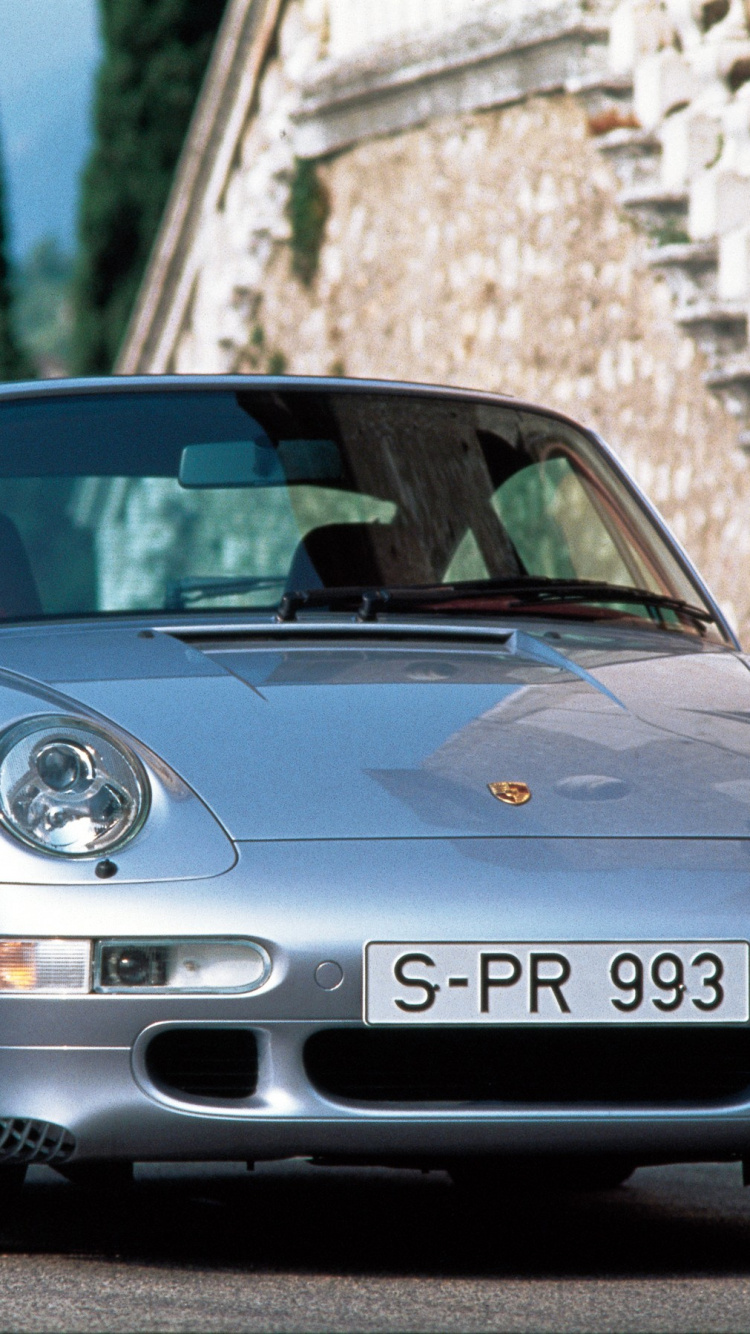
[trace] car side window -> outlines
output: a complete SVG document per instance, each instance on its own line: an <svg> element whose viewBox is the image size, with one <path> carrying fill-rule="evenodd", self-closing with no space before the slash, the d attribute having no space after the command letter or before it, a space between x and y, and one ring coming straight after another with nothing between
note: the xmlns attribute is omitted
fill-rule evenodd
<svg viewBox="0 0 750 1334"><path fill-rule="evenodd" d="M527 575L559 579L587 579L627 586L651 584L647 572L629 568L623 559L611 533L582 479L566 457L553 457L527 466L516 472L495 491L491 503L518 555ZM487 579L489 573L473 531L467 529L443 577L445 583Z"/></svg>
<svg viewBox="0 0 750 1334"><path fill-rule="evenodd" d="M391 521L396 505L369 496L318 486L185 490L172 478L104 479L96 514L106 513L106 524L99 523L96 533L97 577L100 609L153 607L163 605L170 588L182 580L212 572L220 578L245 577L261 579L258 589L226 594L217 589L213 597L202 599L201 605L248 606L272 604L283 589L297 546L310 530L328 524Z"/></svg>
<svg viewBox="0 0 750 1334"><path fill-rule="evenodd" d="M291 504L298 527L299 538L304 538L311 531L318 527L333 524L391 523L397 510L395 503L361 493L318 486L299 485L290 489Z"/></svg>
<svg viewBox="0 0 750 1334"><path fill-rule="evenodd" d="M628 569L607 526L582 478L566 457L552 457L530 465L513 474L494 494L492 504L503 524L528 574L558 579L579 578L604 581L621 585L633 585L635 572Z"/></svg>
<svg viewBox="0 0 750 1334"><path fill-rule="evenodd" d="M472 530L468 529L461 540L443 576L442 582L447 584L485 580L489 577L489 571L486 563L483 558L476 538Z"/></svg>
<svg viewBox="0 0 750 1334"><path fill-rule="evenodd" d="M531 464L516 472L495 491L491 502L528 575L559 579L587 579L629 586L651 583L645 571L629 569L582 479L566 457L555 457ZM489 573L473 532L469 528L459 544L444 577L445 583L486 579Z"/></svg>

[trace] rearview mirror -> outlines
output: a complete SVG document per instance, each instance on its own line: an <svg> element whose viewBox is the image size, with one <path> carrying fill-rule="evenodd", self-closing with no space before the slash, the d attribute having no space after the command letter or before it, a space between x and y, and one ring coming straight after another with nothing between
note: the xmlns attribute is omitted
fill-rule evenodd
<svg viewBox="0 0 750 1334"><path fill-rule="evenodd" d="M266 487L305 483L311 484L334 481L342 476L340 453L332 440L281 440L275 448L270 442L261 444L254 441L237 441L187 445L182 452L179 471L179 484L186 488Z"/></svg>

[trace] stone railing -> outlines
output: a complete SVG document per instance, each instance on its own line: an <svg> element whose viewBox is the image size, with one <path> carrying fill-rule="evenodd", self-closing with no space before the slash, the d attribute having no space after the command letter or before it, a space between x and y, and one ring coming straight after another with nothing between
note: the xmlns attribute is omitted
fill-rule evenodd
<svg viewBox="0 0 750 1334"><path fill-rule="evenodd" d="M329 28L328 53L332 59L346 58L361 50L381 43L395 41L408 34L440 30L491 4L493 0L327 0L327 20Z"/></svg>
<svg viewBox="0 0 750 1334"><path fill-rule="evenodd" d="M539 0L527 5L501 0L489 5L479 0L462 0L459 23L435 22L440 3L436 0L433 21L417 34L404 30L397 40L363 44L343 58L329 57L311 67L300 81L298 106L293 116L294 150L299 157L316 158L380 135L396 133L438 117L509 105L543 93L570 92L586 96L593 110L600 95L630 96L631 77L612 72L608 62L609 25L606 5L587 6L580 0ZM454 9L453 19L459 18L458 0L449 0L445 7Z"/></svg>
<svg viewBox="0 0 750 1334"><path fill-rule="evenodd" d="M750 347L748 343L748 316L750 312L750 32L742 0L707 0L702 5L683 0L622 0L611 19L609 53L612 72L632 80L634 122L640 128L614 129L602 136L601 147L613 160L623 183L622 203L642 220L655 240L650 262L665 274L676 297L676 319L698 342L710 359L706 381L739 420L741 445L750 446Z"/></svg>

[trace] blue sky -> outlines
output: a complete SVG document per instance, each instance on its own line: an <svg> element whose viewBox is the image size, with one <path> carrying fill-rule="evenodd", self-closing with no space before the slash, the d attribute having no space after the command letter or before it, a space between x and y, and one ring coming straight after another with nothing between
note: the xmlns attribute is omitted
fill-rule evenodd
<svg viewBox="0 0 750 1334"><path fill-rule="evenodd" d="M90 142L90 107L93 79L99 55L96 0L0 0L0 131L2 135L12 253L19 258L42 236L54 235L66 249L73 248L78 176Z"/></svg>

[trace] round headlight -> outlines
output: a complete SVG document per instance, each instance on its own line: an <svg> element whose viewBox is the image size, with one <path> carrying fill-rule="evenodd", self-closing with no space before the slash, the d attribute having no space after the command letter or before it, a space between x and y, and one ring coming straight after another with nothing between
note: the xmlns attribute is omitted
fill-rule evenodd
<svg viewBox="0 0 750 1334"><path fill-rule="evenodd" d="M74 719L47 716L19 724L0 737L0 818L8 830L22 841L48 853L70 857L95 856L122 846L140 829L149 811L149 784L141 762L128 748L91 724Z"/></svg>

